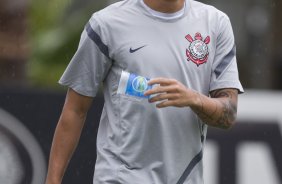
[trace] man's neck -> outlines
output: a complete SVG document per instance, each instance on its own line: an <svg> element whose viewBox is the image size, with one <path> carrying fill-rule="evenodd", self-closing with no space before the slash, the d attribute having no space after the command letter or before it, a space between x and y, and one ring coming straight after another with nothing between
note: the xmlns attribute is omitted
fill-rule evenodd
<svg viewBox="0 0 282 184"><path fill-rule="evenodd" d="M184 5L184 1L186 0L144 0L144 3L149 7L156 11L164 13L173 13L178 11L182 9Z"/></svg>

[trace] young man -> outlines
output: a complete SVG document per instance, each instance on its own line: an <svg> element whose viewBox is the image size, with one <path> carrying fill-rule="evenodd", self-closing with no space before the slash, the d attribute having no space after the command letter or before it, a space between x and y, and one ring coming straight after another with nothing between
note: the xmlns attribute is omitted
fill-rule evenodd
<svg viewBox="0 0 282 184"><path fill-rule="evenodd" d="M94 14L83 31L79 47L76 53L61 79L60 83L69 87L64 107L54 137L50 158L46 184L60 184L67 164L78 142L87 112L98 89L102 82L105 101L97 138L97 156L93 184L203 184L203 167L202 158L207 126L212 126L227 129L233 125L236 116L238 92L244 92L239 81L236 61L234 37L229 19L226 15L213 7L191 0L126 0L114 4Z"/></svg>

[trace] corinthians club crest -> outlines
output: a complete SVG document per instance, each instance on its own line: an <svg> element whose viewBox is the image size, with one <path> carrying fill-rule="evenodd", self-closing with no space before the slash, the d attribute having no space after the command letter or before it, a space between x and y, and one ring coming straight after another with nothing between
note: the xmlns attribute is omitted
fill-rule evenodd
<svg viewBox="0 0 282 184"><path fill-rule="evenodd" d="M208 47L209 42L210 44L210 36L207 36L203 41L203 39L200 33L196 33L194 39L189 34L185 37L190 43L189 47L186 50L186 56L188 57L187 61L191 61L194 63L198 66L207 62L209 54Z"/></svg>

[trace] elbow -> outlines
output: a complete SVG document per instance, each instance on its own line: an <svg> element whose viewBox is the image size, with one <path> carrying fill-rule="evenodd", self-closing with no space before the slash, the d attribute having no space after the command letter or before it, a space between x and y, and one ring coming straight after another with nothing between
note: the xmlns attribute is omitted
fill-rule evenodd
<svg viewBox="0 0 282 184"><path fill-rule="evenodd" d="M221 118L223 126L220 128L228 130L232 128L235 125L237 116L237 103L236 105L231 103L230 104L226 104L226 107L225 107L222 119Z"/></svg>
<svg viewBox="0 0 282 184"><path fill-rule="evenodd" d="M225 130L229 130L234 126L235 122L236 121L227 121L229 122L225 122L225 123L215 127Z"/></svg>
<svg viewBox="0 0 282 184"><path fill-rule="evenodd" d="M235 124L235 119L234 121L230 121L225 124L225 126L219 127L225 130L230 130Z"/></svg>
<svg viewBox="0 0 282 184"><path fill-rule="evenodd" d="M224 123L223 121L223 126L219 127L225 130L229 130L234 126L236 122L237 114L235 111L234 113L230 113L229 117L227 118L226 119Z"/></svg>

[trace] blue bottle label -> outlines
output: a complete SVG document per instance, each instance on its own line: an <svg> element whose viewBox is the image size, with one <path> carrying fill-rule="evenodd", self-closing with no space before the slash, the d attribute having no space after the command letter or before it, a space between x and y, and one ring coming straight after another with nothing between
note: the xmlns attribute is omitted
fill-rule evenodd
<svg viewBox="0 0 282 184"><path fill-rule="evenodd" d="M149 96L144 96L145 91L152 89L152 86L148 84L149 79L145 77L136 75L134 74L130 74L128 80L126 89L125 94L138 97L145 98L149 98Z"/></svg>
<svg viewBox="0 0 282 184"><path fill-rule="evenodd" d="M136 97L143 98L149 98L149 96L144 96L145 91L152 89L152 86L147 84L150 79L145 77L130 73L123 71L122 71L117 93L119 94L123 94Z"/></svg>

